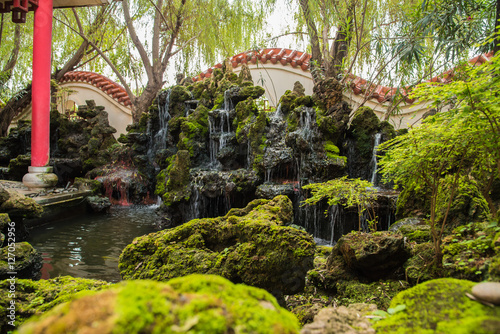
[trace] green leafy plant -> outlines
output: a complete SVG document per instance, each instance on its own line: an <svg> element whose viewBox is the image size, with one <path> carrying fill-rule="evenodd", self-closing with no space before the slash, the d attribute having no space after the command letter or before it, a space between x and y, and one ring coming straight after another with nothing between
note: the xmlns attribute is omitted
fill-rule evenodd
<svg viewBox="0 0 500 334"><path fill-rule="evenodd" d="M375 214L374 205L377 198L377 193L370 182L359 179L348 179L346 176L341 178L327 181L328 182L311 184L304 186L303 189L307 189L311 191L311 196L302 202L302 205L314 205L326 198L329 205L340 205L346 208L351 207L355 207L358 212L358 216L359 230L361 230L361 225L363 214L367 211L369 226L372 231L376 231L376 224L377 218ZM324 215L328 215L328 210L326 210Z"/></svg>
<svg viewBox="0 0 500 334"><path fill-rule="evenodd" d="M377 310L373 312L371 317L372 321L379 321L379 320L387 318L395 314L403 311L407 308L405 304L400 304L392 308L388 308L387 312L382 310Z"/></svg>

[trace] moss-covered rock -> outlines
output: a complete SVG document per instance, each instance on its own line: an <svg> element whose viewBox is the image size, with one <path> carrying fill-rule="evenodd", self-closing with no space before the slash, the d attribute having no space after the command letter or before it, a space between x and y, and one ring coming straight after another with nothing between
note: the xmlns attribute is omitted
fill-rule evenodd
<svg viewBox="0 0 500 334"><path fill-rule="evenodd" d="M25 196L11 189L5 189L0 186L0 211L8 214L12 217L31 218L35 218L40 217L43 212L43 207L38 204L31 198Z"/></svg>
<svg viewBox="0 0 500 334"><path fill-rule="evenodd" d="M221 277L213 276L191 275L163 283L148 281L131 281L121 283L110 289L88 296L84 296L66 304L60 306L45 314L39 319L27 323L20 329L19 333L78 333L89 331L101 333L172 333L176 332L203 333L298 333L298 322L294 316L280 307L271 295L262 290L242 285L235 285Z"/></svg>
<svg viewBox="0 0 500 334"><path fill-rule="evenodd" d="M430 228L430 225L420 225L406 224L408 225L403 225L397 230L406 237L408 241L412 242L421 243L430 242L432 239Z"/></svg>
<svg viewBox="0 0 500 334"><path fill-rule="evenodd" d="M191 194L189 183L190 153L186 150L178 151L168 168L160 173L157 178L156 194L162 196L164 202L167 206L171 206L174 203L188 200Z"/></svg>
<svg viewBox="0 0 500 334"><path fill-rule="evenodd" d="M28 168L31 164L31 156L30 154L26 154L24 155L20 155L15 158L11 159L8 165L9 171L9 175L10 179L17 181L22 181L23 176L28 172Z"/></svg>
<svg viewBox="0 0 500 334"><path fill-rule="evenodd" d="M15 243L7 242L5 246L0 249L0 280L8 279L12 277L12 272L16 273L14 276L18 278L39 279L41 275L40 270L42 267L42 256L27 242L19 242Z"/></svg>
<svg viewBox="0 0 500 334"><path fill-rule="evenodd" d="M241 209L235 208L231 209L226 215L226 217L236 216L237 217L245 217L245 219L255 219L261 221L266 221L275 223L275 224L283 226L288 225L293 221L293 206L291 201L285 195L279 195L270 200L262 199L256 199L249 203L246 207Z"/></svg>
<svg viewBox="0 0 500 334"><path fill-rule="evenodd" d="M11 300L15 301L15 324L17 328L27 319L35 315L40 315L49 310L55 306L73 299L78 296L78 292L84 292L108 288L111 284L103 281L79 278L75 278L67 276L64 276L53 279L35 281L27 279L17 279L15 282L15 297L4 294L0 294L0 318L10 321L14 320L7 317L10 313L8 309ZM5 292L11 291L11 280L4 280L0 282L0 289ZM0 328L0 333L4 333L15 328L2 321Z"/></svg>
<svg viewBox="0 0 500 334"><path fill-rule="evenodd" d="M338 242L339 248L347 265L350 269L358 271L367 277L374 279L382 278L392 273L399 268L406 260L409 256L408 252L405 248L403 236L387 232L364 233L358 232L352 232L340 238Z"/></svg>
<svg viewBox="0 0 500 334"><path fill-rule="evenodd" d="M488 333L497 333L500 326L500 308L492 308L470 299L465 295L471 291L474 282L449 278L432 280L418 285L400 293L391 301L391 308L401 304L407 306L404 310L377 322L374 327L378 333Z"/></svg>
<svg viewBox="0 0 500 334"><path fill-rule="evenodd" d="M79 190L91 190L93 195L98 195L102 194L103 186L102 182L97 181L92 179L76 177L74 181L73 186L74 186Z"/></svg>
<svg viewBox="0 0 500 334"><path fill-rule="evenodd" d="M136 238L121 254L119 268L123 279L148 278L158 280L164 280L193 273L217 274L227 278L234 282L239 282L263 288L278 296L282 294L293 294L303 289L306 272L312 267L315 245L313 238L306 233L290 227L279 226L271 221L279 222L291 216L291 203L285 196L268 202L264 205L260 204L243 216L229 214L225 217L206 219L196 219L172 229Z"/></svg>

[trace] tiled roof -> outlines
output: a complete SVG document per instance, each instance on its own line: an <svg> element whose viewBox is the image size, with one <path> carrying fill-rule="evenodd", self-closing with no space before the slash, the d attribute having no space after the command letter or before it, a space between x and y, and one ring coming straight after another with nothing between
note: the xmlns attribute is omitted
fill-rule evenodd
<svg viewBox="0 0 500 334"><path fill-rule="evenodd" d="M256 51L249 51L243 52L234 56L229 59L233 68L237 68L241 64L247 63L252 64L259 62L265 64L269 61L273 64L289 65L295 68L299 67L304 71L309 71L310 60L311 56L310 54L294 50L282 48L268 48ZM370 84L366 79L349 74L348 82L352 92L356 95L365 94L369 94L368 98L375 99L381 103L386 101L390 101L397 91L397 88ZM454 75L454 69L451 69L441 74L430 79L429 82L434 82L447 83L451 81ZM489 52L475 57L469 60L470 64L479 65L489 60L493 56L493 52ZM195 81L210 77L215 68L221 68L223 64L219 63L196 76L192 79ZM400 88L400 93L404 96L407 103L412 103L415 101L408 97L408 90L404 88Z"/></svg>
<svg viewBox="0 0 500 334"><path fill-rule="evenodd" d="M79 71L72 71L66 73L60 81L61 83L70 82L85 82L93 85L101 90L121 104L125 106L129 106L132 104L130 99L127 93L123 87L115 82L106 77L99 74L93 72Z"/></svg>

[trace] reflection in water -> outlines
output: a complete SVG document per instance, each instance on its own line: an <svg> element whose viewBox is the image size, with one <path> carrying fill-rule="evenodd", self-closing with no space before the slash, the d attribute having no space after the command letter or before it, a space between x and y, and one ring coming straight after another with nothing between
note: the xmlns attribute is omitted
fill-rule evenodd
<svg viewBox="0 0 500 334"><path fill-rule="evenodd" d="M110 214L104 215L88 215L57 222L49 225L36 228L30 231L30 243L41 253L44 260L42 271L42 279L52 278L62 275L68 275L76 277L99 279L114 282L121 280L118 270L118 258L122 251L135 237L157 231L155 225L157 218L154 206L134 206L132 207L112 207Z"/></svg>

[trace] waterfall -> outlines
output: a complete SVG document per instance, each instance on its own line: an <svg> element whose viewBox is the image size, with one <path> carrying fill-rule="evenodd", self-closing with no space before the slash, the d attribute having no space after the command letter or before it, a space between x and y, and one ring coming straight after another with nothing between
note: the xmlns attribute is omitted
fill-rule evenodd
<svg viewBox="0 0 500 334"><path fill-rule="evenodd" d="M341 209L339 205L332 205L329 211L329 218L331 231L330 244L331 245L333 246L335 242L335 229L338 225L342 230L342 222ZM341 236L343 233L342 232L341 230Z"/></svg>
<svg viewBox="0 0 500 334"><path fill-rule="evenodd" d="M381 133L376 133L374 139L374 145L373 150L371 163L372 167L372 170L370 182L375 186L376 186L377 178L377 155L378 147L380 143L381 139Z"/></svg>
<svg viewBox="0 0 500 334"><path fill-rule="evenodd" d="M235 132L231 128L231 124L230 113L232 109L232 103L227 90L224 94L224 109L217 109L210 113L208 121L209 125L209 138L210 142L209 145L210 167L217 169L221 167L217 157L220 150L227 146L231 138L235 136Z"/></svg>
<svg viewBox="0 0 500 334"><path fill-rule="evenodd" d="M168 123L171 118L171 116L169 113L170 98L171 94L171 89L168 89L164 105L159 105L159 123L160 127L158 132L155 137L155 145L157 150L166 148L166 143L168 132Z"/></svg>
<svg viewBox="0 0 500 334"><path fill-rule="evenodd" d="M300 119L300 127L304 138L310 143L314 133L313 128L313 123L314 125L316 121L316 117L315 110L312 108L304 108L304 112L301 112Z"/></svg>
<svg viewBox="0 0 500 334"><path fill-rule="evenodd" d="M192 190L192 194L190 200L189 209L189 217L187 221L194 219L201 218L201 214L200 209L203 205L202 201L202 197L200 193L200 189L202 186L195 180L192 185L191 190Z"/></svg>

